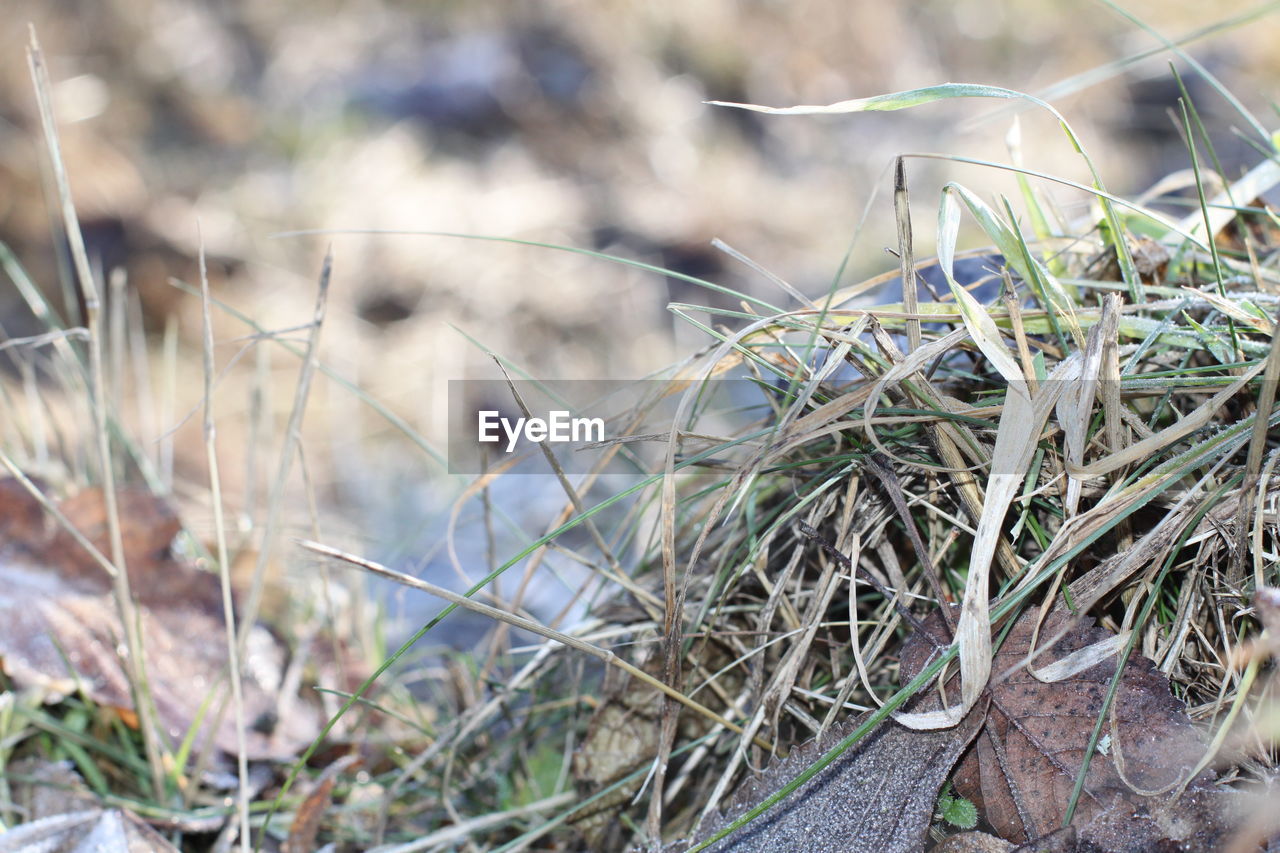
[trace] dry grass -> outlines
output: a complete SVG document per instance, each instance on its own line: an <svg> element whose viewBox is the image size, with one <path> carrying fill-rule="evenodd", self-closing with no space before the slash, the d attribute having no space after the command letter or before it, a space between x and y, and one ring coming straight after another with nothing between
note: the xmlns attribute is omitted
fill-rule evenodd
<svg viewBox="0 0 1280 853"><path fill-rule="evenodd" d="M896 189L901 277L938 263L950 288L923 296L911 287L894 304L865 304L879 278L810 301L786 286L787 311L741 293L741 310L670 306L714 343L669 375L686 434L699 432L698 379L737 374L759 380L762 418L711 448L672 434L663 469L612 495L595 475L562 478L564 506L546 513L547 531L460 596L440 591L451 603L363 680L321 685L331 725L300 760L238 806L240 824L283 836L315 779L340 753L360 756L360 772L338 773L324 837L355 849L606 849L687 835L727 798L744 774L852 712L872 710L866 728L890 714L943 667L958 663L963 685L957 708L972 705L992 676L990 659L1001 628L1028 608L1067 606L1124 638L1107 652L1152 658L1215 740L1204 762L1218 764L1225 780L1269 780L1276 764L1270 733L1275 704L1253 594L1275 584L1280 538L1275 444L1280 224L1260 199L1280 181L1272 158L1236 182L1211 174L1193 111L1185 115L1193 169L1164 195L1133 201L1108 194L1094 169L1089 214L1073 220L1041 192L1051 177L1022 170L1022 213L954 183L941 196L937 259L917 258L904 176ZM66 439L65 478L110 481L114 451L142 476L152 472L151 449L140 452L121 437L107 383L48 321L67 398L94 415L93 446ZM235 807L175 793L144 713L135 754L100 745L79 765L128 767L131 806L142 813L229 818ZM314 316L266 518L252 527L250 619L262 600L311 376L329 371L313 355L323 311ZM909 685L899 687L896 656L904 635L944 600L964 603L954 647ZM522 612L524 597L549 554L586 567L585 617L569 606L543 626ZM460 605L496 620L477 653L433 653L412 673L412 649ZM29 451L23 463L47 464L50 420L32 370L11 445ZM28 709L18 725L1 710L5 753L41 728L73 743L80 735L57 714ZM843 111L905 107L948 96L1022 97L1004 89L941 87L845 105ZM335 612L326 591L299 632L368 637L361 610ZM957 279L955 263L964 216L978 224L975 254L989 270L979 281ZM517 566L525 572L517 587L482 607L468 602ZM475 483L459 503L482 505L506 473L499 467ZM88 329L92 365L101 367L104 338L96 317ZM230 571L225 522L219 518L216 566ZM924 728L954 721L946 714L907 721ZM84 262L77 274L86 295L94 274ZM212 396L213 357L206 361L206 398ZM66 201L67 232L75 234L74 209Z"/></svg>

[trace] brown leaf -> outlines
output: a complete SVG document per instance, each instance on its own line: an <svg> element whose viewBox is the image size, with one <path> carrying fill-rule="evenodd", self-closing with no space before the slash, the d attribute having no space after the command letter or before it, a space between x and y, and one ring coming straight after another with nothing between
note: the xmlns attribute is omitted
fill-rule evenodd
<svg viewBox="0 0 1280 853"><path fill-rule="evenodd" d="M1001 836L1017 843L1040 838L1060 827L1093 729L1115 671L1115 656L1067 679L1049 684L1037 680L1024 665L1038 614L1031 612L1018 619L994 659L988 719L974 746L956 769L955 791L973 802ZM1157 817L1172 795L1167 790L1186 778L1204 749L1181 701L1171 695L1168 680L1146 659L1135 655L1129 660L1117 692L1107 748L1093 755L1073 823L1079 830L1081 849L1137 849L1164 839L1178 841L1180 831ZM1064 637L1035 659L1037 669L1111 636L1087 619L1072 627L1069 614L1053 613L1041 628L1039 646L1065 630ZM902 663L904 678L921 670L931 653L933 643L914 638L903 648ZM941 635L941 619L933 618L926 627ZM1206 813L1200 829L1218 822ZM1207 786L1207 778L1192 784L1193 792ZM1160 796L1145 796L1134 787L1149 793L1164 790Z"/></svg>
<svg viewBox="0 0 1280 853"><path fill-rule="evenodd" d="M124 636L109 576L70 534L45 517L43 507L15 480L2 480L0 486L0 662L17 687L40 687L55 699L80 687L99 704L129 710L133 705L130 684L118 655ZM162 501L143 491L125 490L117 496L130 584L139 609L148 681L164 735L176 744L186 735L210 691L228 697L226 635L218 577L173 559L168 546L180 527L175 515ZM314 714L292 701L281 714L276 696L282 652L266 632L258 629L251 637L244 678L248 756L255 758L288 758L315 734ZM110 555L104 498L100 490L89 489L60 503L59 509L102 553ZM215 701L203 720L199 746L211 735L217 749L232 754L238 748L233 716L228 708L215 732L210 731L219 703ZM252 727L255 721L280 717L279 725Z"/></svg>
<svg viewBox="0 0 1280 853"><path fill-rule="evenodd" d="M333 801L332 795L339 774L359 761L356 755L346 755L336 760L325 769L299 807L291 824L287 837L281 846L282 853L310 853L316 848L316 840L324 815L331 806Z"/></svg>
<svg viewBox="0 0 1280 853"><path fill-rule="evenodd" d="M982 725L985 703L980 702L958 725L950 729L917 732L888 719L780 803L710 849L737 853L789 850L821 851L871 850L880 851L921 851L940 791L958 757ZM865 719L867 715L838 724L740 788L726 812L702 833L703 838L709 837L786 784L846 737ZM912 711L932 710L933 697L922 697L907 708Z"/></svg>

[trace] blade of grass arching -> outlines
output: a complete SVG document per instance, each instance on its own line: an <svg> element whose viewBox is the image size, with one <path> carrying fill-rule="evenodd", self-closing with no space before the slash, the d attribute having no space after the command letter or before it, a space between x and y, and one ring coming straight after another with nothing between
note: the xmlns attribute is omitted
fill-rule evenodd
<svg viewBox="0 0 1280 853"><path fill-rule="evenodd" d="M953 196L945 187L939 213L938 242L940 265L964 318L965 327L983 354L1009 385L999 422L990 473L971 551L960 619L955 634L961 660L961 702L958 707L937 712L899 716L898 721L913 728L931 728L955 723L975 705L988 680L992 657L988 586L991 565L1001 538L1001 525L1033 454L1043 424L1062 389L1062 381L1041 387L1033 400L1020 366L1009 352L993 320L972 295L953 278L953 254L960 213ZM988 231L989 211L970 203L969 208ZM1063 362L1055 374L1072 367L1072 362Z"/></svg>
<svg viewBox="0 0 1280 853"><path fill-rule="evenodd" d="M1189 517L1188 523L1181 532L1175 545L1169 552L1157 576L1154 580L1123 649L1117 659L1115 672L1110 683L1097 717L1082 759L1082 765L1075 778L1073 789L1063 819L1063 827L1070 826L1084 788L1086 777L1123 676L1125 667L1142 634L1142 629L1159 597L1159 591L1173 565L1177 562L1177 556L1183 545L1204 517L1229 489L1234 488L1241 478L1238 473L1218 487ZM1187 779L1194 778L1203 767L1198 767Z"/></svg>
<svg viewBox="0 0 1280 853"><path fill-rule="evenodd" d="M947 99L962 98L990 98L1027 101L1051 113L1077 153L1081 156L1089 170L1099 197L1110 240L1115 252L1122 276L1136 305L1145 302L1143 287L1126 240L1122 222L1110 202L1100 172L1065 117L1050 104L1029 94L1001 87L961 83L947 83L935 86L864 98L847 100L824 106L798 106L786 108L774 108L755 105L714 101L709 104L779 115L839 114L869 111L895 111Z"/></svg>
<svg viewBox="0 0 1280 853"><path fill-rule="evenodd" d="M236 797L240 819L239 835L242 847L250 844L249 807L249 786L246 739L246 727L235 611L230 576L230 560L223 509L214 412L214 380L215 372L212 315L209 299L209 285L203 239L199 248L199 269L202 299L202 340L204 379L204 403L203 434L210 480L210 498L212 502L216 545L216 560L220 581L232 700L232 708L237 741L237 767L239 786ZM286 453L290 443L286 439Z"/></svg>
<svg viewBox="0 0 1280 853"><path fill-rule="evenodd" d="M1063 287L1031 253L1017 226L1006 199L1005 206L1011 219L1007 222L975 195L958 183L951 182L944 186L940 203L938 243L940 264L949 281L955 280L947 271L954 268L955 246L958 235L960 211L954 200L959 198L1011 267L1039 294L1050 323L1056 327L1058 314L1062 316L1076 341L1082 340L1083 336L1073 302ZM1066 342L1059 333L1061 346L1066 350Z"/></svg>
<svg viewBox="0 0 1280 853"><path fill-rule="evenodd" d="M1003 538L1003 520L1022 482L1039 441L1039 435L1063 388L1077 380L1079 366L1076 358L1061 363L1033 399L1019 370L1013 363L1016 373L1006 376L1010 388L1000 418L982 509L971 549L961 614L956 633L961 662L961 709L967 713L976 703L988 681L992 659L988 585L991 566ZM955 710L898 717L899 722L914 728L932 728L944 721L958 720ZM1009 358L1002 342L995 341L1004 357ZM970 328L981 334L980 324ZM987 356L995 363L1001 357ZM988 348L979 340L985 355Z"/></svg>
<svg viewBox="0 0 1280 853"><path fill-rule="evenodd" d="M1145 49L1070 76L1033 93L1036 97L1046 101L1058 100L1080 92L1123 74L1138 63L1161 54L1240 27L1253 22L1280 9L1280 3L1271 0L1249 10L1195 29L1165 44ZM1008 113L1026 109L1025 105L1015 104L994 109L990 113L962 122L960 128L967 132L986 122L1001 118Z"/></svg>
<svg viewBox="0 0 1280 853"><path fill-rule="evenodd" d="M1099 0L1102 4L1161 42L1165 48L1187 63L1222 97L1229 103L1254 131L1264 144L1274 149L1274 142L1271 135L1252 113L1205 66L1175 43L1171 41L1138 17L1112 0ZM1268 11L1274 7L1262 7Z"/></svg>
<svg viewBox="0 0 1280 853"><path fill-rule="evenodd" d="M330 719L294 763L281 789L271 804L263 824L263 833L254 849L261 850L261 840L298 776L332 729L381 676L445 618L457 608L458 604L450 603L405 641L372 672L356 689L352 695ZM469 588L463 595L469 598L484 588L494 579L513 566L580 524L587 518L603 512L626 498L644 491L659 481L664 474L653 474L597 504L581 516L576 516L531 543ZM722 452L725 448L753 441L765 435L766 430L736 438L720 446L709 448L676 464L677 470L696 466ZM6 460L0 454L0 464Z"/></svg>
<svg viewBox="0 0 1280 853"><path fill-rule="evenodd" d="M932 152L912 152L901 155L906 158L944 160L963 164L987 167L1035 178L1081 191L1117 206L1122 207L1160 227L1168 234L1174 234L1207 251L1207 243L1193 233L1193 225L1173 221L1145 206L1095 187L1057 176L1020 166L958 155Z"/></svg>
<svg viewBox="0 0 1280 853"><path fill-rule="evenodd" d="M103 334L100 324L101 303L90 266L63 159L52 103L48 74L33 26L27 51L28 62L39 108L41 123L49 153L63 221L86 313L90 339L90 393L111 555L115 596L126 640L125 672L129 675L131 692L151 770L153 791L158 799L163 795L164 777L162 754L155 711L147 684L140 626L127 572L116 492L111 444L107 429L107 392L103 367Z"/></svg>
<svg viewBox="0 0 1280 853"><path fill-rule="evenodd" d="M330 236L359 235L439 237L502 243L565 252L605 261L680 280L711 291L749 302L771 313L782 313L782 309L767 302L704 279L624 257L582 248L516 238L455 232L390 229L312 229L280 232L270 236L278 238L308 236Z"/></svg>

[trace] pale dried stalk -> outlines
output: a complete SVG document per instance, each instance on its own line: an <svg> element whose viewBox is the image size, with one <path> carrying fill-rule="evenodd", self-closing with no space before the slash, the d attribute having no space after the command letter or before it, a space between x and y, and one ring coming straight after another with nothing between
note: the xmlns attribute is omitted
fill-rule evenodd
<svg viewBox="0 0 1280 853"><path fill-rule="evenodd" d="M106 423L106 387L102 361L101 302L89 262L62 155L49 87L48 71L33 26L28 49L28 62L37 97L42 126L48 148L66 235L85 306L90 342L90 391L111 554L112 580L126 642L125 667L151 773L153 790L158 798L164 794L164 766L155 713L147 686L139 617L130 589L117 502L109 436Z"/></svg>
<svg viewBox="0 0 1280 853"><path fill-rule="evenodd" d="M204 246L201 239L198 258L202 300L204 388L203 434L209 471L216 543L217 566L220 579L237 745L239 837L242 850L251 844L249 816L249 787L245 718L239 653L230 575L230 564L220 480L213 401L215 368L214 349L207 268Z"/></svg>

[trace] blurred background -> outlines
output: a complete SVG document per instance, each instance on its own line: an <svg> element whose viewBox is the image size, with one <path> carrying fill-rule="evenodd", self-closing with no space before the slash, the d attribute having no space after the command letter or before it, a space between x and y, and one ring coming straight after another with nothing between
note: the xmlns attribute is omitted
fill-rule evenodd
<svg viewBox="0 0 1280 853"><path fill-rule="evenodd" d="M489 350L539 379L638 378L695 352L708 338L666 310L671 300L734 307L735 300L665 276L568 252L500 242L368 231L437 231L522 240L612 254L702 278L787 306L777 286L710 245L718 237L811 297L896 267L889 166L899 152L939 152L1007 162L1012 111L998 101L946 102L897 113L825 117L772 117L708 106L709 99L779 105L823 103L951 81L985 83L1039 93L1097 68L1102 72L1053 95L1117 194L1136 194L1188 160L1172 113L1179 93L1158 39L1103 3L1041 0L776 0L633 3L610 0L419 2L300 0L7 0L0 21L0 235L32 278L56 297L66 268L25 56L29 22L38 33L50 67L66 162L94 264L128 273L121 291L156 363L149 380L173 392L136 419L140 436L194 506L206 476L198 420L183 419L200 401L199 303L168 280L198 281L194 259L203 240L215 296L270 330L291 330L310 320L321 258L331 245L335 267L320 357L419 433L415 443L331 380L318 382L307 424L308 473L326 533L349 535L371 556L418 570L438 558L444 515L459 488L422 443L443 449L447 380L498 377ZM1126 9L1190 52L1270 125L1280 69L1276 4L1133 0ZM277 427L289 413L297 359L251 353L242 321L217 316L218 362L256 368L256 381L225 375L218 394L223 452L234 456L261 442L250 400L265 393ZM938 190L956 179L988 198L1014 189L1006 174L941 159L908 162L919 255L930 256ZM476 572L540 531L561 499L551 478L521 478L501 536L464 542L463 558ZM1176 59L1229 173L1257 162L1237 113L1181 59ZM1029 167L1087 183L1087 173L1050 116L1021 112L1023 156ZM245 519L259 517L270 465L227 464L229 499ZM8 279L0 282L0 321L13 337L37 328ZM1084 213L1087 199L1044 185L1066 209ZM293 523L310 525L306 501L298 499ZM118 379L143 395L141 371ZM565 592L550 581L540 587L552 602Z"/></svg>

